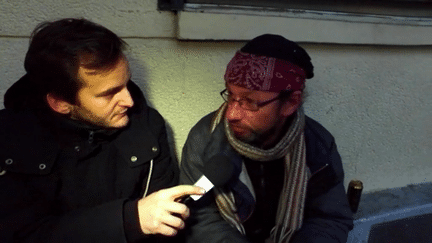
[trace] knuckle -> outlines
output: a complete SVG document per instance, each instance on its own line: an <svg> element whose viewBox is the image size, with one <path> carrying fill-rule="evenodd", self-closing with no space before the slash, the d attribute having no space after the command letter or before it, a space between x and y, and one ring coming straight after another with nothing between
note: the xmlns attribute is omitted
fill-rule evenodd
<svg viewBox="0 0 432 243"><path fill-rule="evenodd" d="M158 228L160 228L160 222L156 220L154 220L151 222L150 229L155 232L156 230L157 232Z"/></svg>

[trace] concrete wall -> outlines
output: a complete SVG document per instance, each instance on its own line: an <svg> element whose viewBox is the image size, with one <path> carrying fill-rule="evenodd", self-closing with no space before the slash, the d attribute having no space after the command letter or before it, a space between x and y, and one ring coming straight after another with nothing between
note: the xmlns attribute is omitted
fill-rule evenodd
<svg viewBox="0 0 432 243"><path fill-rule="evenodd" d="M363 181L367 191L432 181L432 104L431 100L432 90L432 45L363 45L302 42L302 46L310 53L315 67L315 77L307 82L309 96L305 106L307 114L321 123L335 136L344 164L347 182L355 178ZM223 77L225 66L237 49L244 45L243 41L197 41L177 39L177 16L170 12L158 12L156 0L126 0L122 1L108 0L79 1L73 0L57 1L53 0L0 0L0 103L7 88L24 74L23 62L28 45L28 37L34 27L41 21L69 17L84 17L104 25L123 37L130 46L129 57L133 78L144 90L150 105L154 107L164 116L171 131L170 136L178 157L190 129L200 118L218 107L222 101L218 93L224 88ZM295 35L284 34L288 39L297 40Z"/></svg>

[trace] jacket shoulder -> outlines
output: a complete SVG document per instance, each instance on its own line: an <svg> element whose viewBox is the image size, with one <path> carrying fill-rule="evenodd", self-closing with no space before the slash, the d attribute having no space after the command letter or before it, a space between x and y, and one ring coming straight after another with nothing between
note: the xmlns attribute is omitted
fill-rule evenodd
<svg viewBox="0 0 432 243"><path fill-rule="evenodd" d="M35 115L30 112L16 112L8 109L0 110L0 166L6 168L7 171L17 171L28 174L48 174L51 170L53 164L59 150L58 146L54 141L54 135L45 127L40 125Z"/></svg>
<svg viewBox="0 0 432 243"><path fill-rule="evenodd" d="M324 168L332 174L340 179L343 178L343 168L341 158L336 145L335 140L333 136L329 131L316 121L311 118L306 117L305 133L306 141L306 150L307 164L312 174L313 175L320 171Z"/></svg>
<svg viewBox="0 0 432 243"><path fill-rule="evenodd" d="M201 172L203 168L204 164L203 160L205 151L211 137L210 125L214 114L214 111L199 120L191 129L189 133L186 141L183 148L182 153L180 167L180 183L184 184L188 184L193 183L201 176Z"/></svg>
<svg viewBox="0 0 432 243"><path fill-rule="evenodd" d="M211 123L215 112L211 112L199 120L191 129L188 135L186 143L189 144L195 144L199 143L202 144L207 143L210 138L211 134Z"/></svg>
<svg viewBox="0 0 432 243"><path fill-rule="evenodd" d="M211 130L211 122L214 116L215 112L212 112L203 117L192 127L191 132L192 134L192 131L199 132L206 132L209 134L211 133L210 128Z"/></svg>
<svg viewBox="0 0 432 243"><path fill-rule="evenodd" d="M318 142L322 144L326 148L330 148L334 142L334 138L332 134L323 126L319 123L313 119L307 116L306 115L305 122L305 135L310 139L316 140Z"/></svg>

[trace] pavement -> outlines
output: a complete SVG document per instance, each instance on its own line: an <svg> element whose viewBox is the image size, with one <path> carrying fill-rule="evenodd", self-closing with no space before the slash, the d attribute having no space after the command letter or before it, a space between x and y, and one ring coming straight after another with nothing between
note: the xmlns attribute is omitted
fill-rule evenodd
<svg viewBox="0 0 432 243"><path fill-rule="evenodd" d="M431 242L432 230L432 213L428 214L424 214L387 222L376 224L371 227L370 233L368 239L368 243L398 242L405 242L426 243Z"/></svg>
<svg viewBox="0 0 432 243"><path fill-rule="evenodd" d="M389 242L396 243L415 243L432 242L432 182L424 183L414 184L399 188L394 188L362 194L358 210L354 217L354 229L350 232L347 243L376 243L374 242L385 243Z"/></svg>

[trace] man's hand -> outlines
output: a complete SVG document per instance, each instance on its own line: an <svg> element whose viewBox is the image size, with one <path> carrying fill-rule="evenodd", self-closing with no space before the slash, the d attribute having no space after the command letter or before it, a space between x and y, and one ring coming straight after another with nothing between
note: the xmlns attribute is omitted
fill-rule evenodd
<svg viewBox="0 0 432 243"><path fill-rule="evenodd" d="M184 220L189 216L190 212L186 205L175 201L177 199L187 195L200 195L204 194L204 190L199 187L188 185L182 185L157 191L144 198L140 199L138 202L138 211L140 224L142 231L146 234L160 234L168 236L173 236L177 234L177 231L184 228Z"/></svg>

